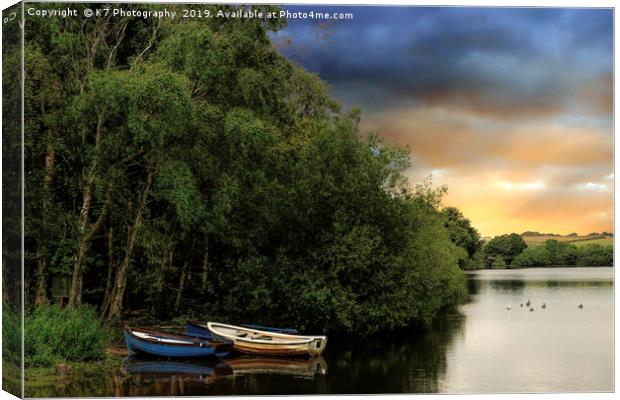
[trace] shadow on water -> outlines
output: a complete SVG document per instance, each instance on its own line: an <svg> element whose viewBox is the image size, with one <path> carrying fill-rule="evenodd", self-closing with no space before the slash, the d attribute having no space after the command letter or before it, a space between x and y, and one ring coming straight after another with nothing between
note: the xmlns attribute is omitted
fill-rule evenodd
<svg viewBox="0 0 620 400"><path fill-rule="evenodd" d="M326 351L322 357L304 358L280 358L237 355L221 360L177 360L146 358L133 355L112 366L103 366L71 375L53 384L27 390L30 397L150 396L249 395L380 393L435 393L446 370L446 351L464 324L464 316L454 309L443 313L429 329L424 331L401 331L379 337L347 339L331 337Z"/></svg>

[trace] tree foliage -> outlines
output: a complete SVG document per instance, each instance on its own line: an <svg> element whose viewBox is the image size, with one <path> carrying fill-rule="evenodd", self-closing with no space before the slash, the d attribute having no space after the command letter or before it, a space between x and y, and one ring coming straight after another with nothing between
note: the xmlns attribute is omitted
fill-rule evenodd
<svg viewBox="0 0 620 400"><path fill-rule="evenodd" d="M454 207L447 207L442 210L442 214L445 219L444 225L448 231L452 242L466 252L459 258L459 266L463 269L478 269L481 265L479 254L483 244L483 242L477 230L471 224L470 220L464 217L461 211Z"/></svg>
<svg viewBox="0 0 620 400"><path fill-rule="evenodd" d="M479 236L457 209L439 212L443 188L434 189L427 181L410 188L402 172L411 164L406 150L384 144L378 136L362 137L359 130L360 110L342 113L323 80L284 59L270 43L268 32L282 28L282 21L252 19L160 20L92 18L80 26L72 19L55 19L36 23L28 31L26 47L33 70L27 93L27 175L29 191L27 217L27 282L49 302L51 281L59 277L71 277L70 307L77 307L82 301L96 306L100 315L116 321L129 311L145 310L155 319L169 319L184 315L234 322L294 325L305 330L326 330L366 334L401 326L430 323L440 309L464 296L464 278L458 262L473 255L479 247ZM31 288L30 304L36 297Z"/></svg>
<svg viewBox="0 0 620 400"><path fill-rule="evenodd" d="M493 237L484 247L484 256L486 265L498 266L511 264L512 260L524 251L527 247L527 245L521 236L521 235L514 233Z"/></svg>
<svg viewBox="0 0 620 400"><path fill-rule="evenodd" d="M562 242L555 240L547 240L542 246L528 247L519 255L513 260L511 265L516 267L535 266L613 266L613 246L606 246L595 244L590 244L578 247L570 243Z"/></svg>

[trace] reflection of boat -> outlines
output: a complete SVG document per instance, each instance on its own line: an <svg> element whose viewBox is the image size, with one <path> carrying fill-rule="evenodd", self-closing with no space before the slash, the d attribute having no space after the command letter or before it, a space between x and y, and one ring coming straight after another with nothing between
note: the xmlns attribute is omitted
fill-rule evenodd
<svg viewBox="0 0 620 400"><path fill-rule="evenodd" d="M327 336L316 336L296 335L273 332L213 322L207 322L206 325L199 322L189 321L187 324L188 333L193 332L199 333L205 337L210 333L214 338L221 339L232 340L234 343L234 349L238 351L250 354L284 356L307 355L320 355L325 348L327 340Z"/></svg>
<svg viewBox="0 0 620 400"><path fill-rule="evenodd" d="M327 374L327 364L325 360L322 356L317 356L310 358L290 358L270 357L248 356L239 356L227 360L227 364L232 368L235 374L279 374L299 376L307 376L312 377L318 375L322 376Z"/></svg>
<svg viewBox="0 0 620 400"><path fill-rule="evenodd" d="M232 375L232 369L225 361L212 359L206 360L178 361L174 361L163 359L143 358L136 355L129 355L124 362L124 369L126 373L135 374L172 375L181 375L202 377L207 376L213 377L218 376Z"/></svg>
<svg viewBox="0 0 620 400"><path fill-rule="evenodd" d="M177 335L150 331L143 329L133 329L125 326L125 340L127 348L131 352L139 352L157 356L170 357L192 357L213 356L222 357L227 355L232 350L233 342L226 340L207 340L189 336Z"/></svg>

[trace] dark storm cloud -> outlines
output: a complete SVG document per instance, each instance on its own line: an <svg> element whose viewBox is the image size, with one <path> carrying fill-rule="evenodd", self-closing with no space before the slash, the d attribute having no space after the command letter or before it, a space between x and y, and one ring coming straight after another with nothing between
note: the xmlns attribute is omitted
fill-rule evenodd
<svg viewBox="0 0 620 400"><path fill-rule="evenodd" d="M287 6L289 11L353 12L354 20L332 21L289 20L289 26L276 37L290 37L293 46L283 49L283 53L329 82L334 89L334 94L349 104L358 104L368 111L427 103L459 104L477 112L503 117L521 115L551 114L570 107L585 107L591 112L605 113L609 111L609 91L607 87L593 94L588 88L612 80L612 12L604 9L482 8L364 7Z"/></svg>
<svg viewBox="0 0 620 400"><path fill-rule="evenodd" d="M603 9L513 8L335 7L286 7L291 11L352 12L355 20L332 22L289 19L289 27L273 36L284 55L316 73L330 84L332 92L345 106L358 105L362 108L361 132L378 132L387 142L409 147L413 166L405 172L414 183L431 174L436 183L450 187L444 204L458 206L484 235L531 230L565 233L611 230L613 223L613 128L612 11Z"/></svg>

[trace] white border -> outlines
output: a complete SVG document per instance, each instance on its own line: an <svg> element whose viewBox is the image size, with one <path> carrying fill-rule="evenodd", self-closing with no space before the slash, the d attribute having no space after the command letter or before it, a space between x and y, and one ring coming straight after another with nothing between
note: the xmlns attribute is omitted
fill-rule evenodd
<svg viewBox="0 0 620 400"><path fill-rule="evenodd" d="M615 5L613 1L605 0L518 0L491 1L487 0L449 0L445 1L429 0L420 1L410 0L338 0L334 1L326 0L288 0L284 2L277 2L265 0L231 1L218 1L206 0L199 3L224 4L306 4L329 5L375 5L379 6L400 5L433 6L471 6L494 7L556 7L571 8L578 7L591 8L595 7L614 8L614 176L615 178L616 162L615 155L620 151L620 144L615 139L615 117L620 109L615 101L615 95L618 91L618 84L615 78L617 68L615 46L619 36L618 32L615 28ZM491 395L484 394L466 395L451 395L447 394L425 395L412 394L394 395L373 395L372 398L383 399L409 399L421 400L434 399L440 396L447 396L451 399L459 400L478 399L502 400L529 399L569 400L586 399L609 399L619 397L616 393L584 394L551 394L513 394ZM232 398L241 398L251 400L280 399L284 396L215 396L207 398L218 400L228 400ZM196 3L196 1L162 0L135 0L127 2L140 3ZM614 179L614 233L618 234L618 223L615 219L615 209L618 204L617 187ZM615 315L618 309L619 302L615 294L615 283L614 286L614 300L615 304L614 321L614 333L618 333ZM347 399L369 397L366 395L334 395L329 397ZM17 2L8 0L0 0L0 6L3 10ZM290 396L306 399L322 400L326 396ZM182 397L147 397L154 400L185 399ZM0 400L13 399L13 396L5 392L0 392ZM618 348L614 345L614 367L619 353ZM618 369L614 368L615 382L618 382ZM112 3L113 1L98 0L92 2ZM614 235L614 248L618 249L616 240ZM616 265L616 252L614 252L614 264ZM65 1L79 3L85 1ZM614 282L616 282L616 274L614 270Z"/></svg>

